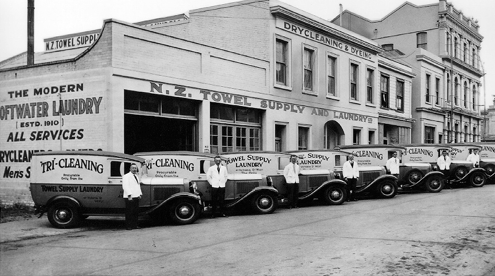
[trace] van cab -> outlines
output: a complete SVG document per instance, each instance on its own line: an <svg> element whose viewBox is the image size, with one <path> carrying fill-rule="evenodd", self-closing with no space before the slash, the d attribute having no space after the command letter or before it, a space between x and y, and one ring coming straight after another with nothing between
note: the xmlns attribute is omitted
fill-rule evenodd
<svg viewBox="0 0 495 276"><path fill-rule="evenodd" d="M286 184L283 172L285 167L290 161L291 154L298 156L298 163L300 167L299 182L299 195L298 199L300 203L309 202L316 198L329 205L341 205L347 198L345 182L336 178L331 170L335 165L335 158L340 158L341 152L324 150L322 151L303 151L281 152L260 151L229 153L222 154L226 161L226 165L229 171L244 174L259 174L266 175L272 186L278 191L278 200L280 205L288 204Z"/></svg>
<svg viewBox="0 0 495 276"><path fill-rule="evenodd" d="M201 201L198 195L190 191L189 182L185 179L176 177L167 179L149 177L146 172L145 160L139 157L120 153L100 151L54 151L34 153L31 162L32 173L30 187L31 194L35 205L35 212L41 215L47 211L48 219L53 226L59 228L68 228L77 226L86 216L121 215L125 214L125 203L123 198L122 177L129 171L132 164L136 164L140 170L142 196L139 208L140 214L147 214L156 219L161 220L169 219L178 224L189 224L197 220L201 212Z"/></svg>
<svg viewBox="0 0 495 276"><path fill-rule="evenodd" d="M184 151L165 151L161 152L148 152L136 153L135 155L146 160L149 175L162 178L175 177L187 178L191 184L191 187L194 187L201 197L202 202L204 202L206 211L210 211L211 201L211 194L212 188L207 179L206 174L210 166L214 164L215 154ZM227 166L228 174L228 178L225 189L225 208L233 210L239 208L250 210L260 214L266 214L273 213L277 207L277 191L267 180L266 176L256 173L246 175L235 170L231 170Z"/></svg>

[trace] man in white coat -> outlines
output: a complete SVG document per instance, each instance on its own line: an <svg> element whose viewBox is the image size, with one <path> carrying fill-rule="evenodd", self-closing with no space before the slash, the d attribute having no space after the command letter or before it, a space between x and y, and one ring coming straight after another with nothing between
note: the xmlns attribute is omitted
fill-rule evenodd
<svg viewBox="0 0 495 276"><path fill-rule="evenodd" d="M214 160L215 164L208 169L207 174L207 180L212 187L212 194L211 192L212 200L212 218L216 217L217 206L220 210L221 216L226 217L223 206L225 197L225 185L227 181L228 173L226 167L221 164L221 156L215 156Z"/></svg>
<svg viewBox="0 0 495 276"><path fill-rule="evenodd" d="M442 154L437 160L437 164L440 170L445 176L447 180L445 181L448 183L449 183L450 169L451 162L451 158L448 155L447 151L445 150L443 150Z"/></svg>
<svg viewBox="0 0 495 276"><path fill-rule="evenodd" d="M391 174L397 177L399 176L400 166L400 161L397 157L397 152L394 152L392 157L387 161L386 166L387 169L390 173Z"/></svg>
<svg viewBox="0 0 495 276"><path fill-rule="evenodd" d="M480 158L478 154L478 150L476 149L472 149L472 151L467 158L467 161L472 163L473 165L473 167L479 167Z"/></svg>
<svg viewBox="0 0 495 276"><path fill-rule="evenodd" d="M359 177L359 170L357 162L354 161L354 157L355 156L351 155L347 158L349 159L344 163L343 168L343 175L344 179L347 183L348 199L346 200L351 201L357 201L354 194L355 193L356 185L357 181Z"/></svg>
<svg viewBox="0 0 495 276"><path fill-rule="evenodd" d="M123 176L123 197L125 201L126 210L125 215L126 230L136 229L140 228L138 225L139 201L141 197L142 193L140 186L139 176L137 175L138 171L138 167L136 164L132 164L128 173Z"/></svg>
<svg viewBox="0 0 495 276"><path fill-rule="evenodd" d="M292 154L290 158L290 162L284 169L284 176L286 181L289 205L289 209L292 208L298 208L297 204L298 200L299 186L299 178L300 168L297 163L297 156Z"/></svg>

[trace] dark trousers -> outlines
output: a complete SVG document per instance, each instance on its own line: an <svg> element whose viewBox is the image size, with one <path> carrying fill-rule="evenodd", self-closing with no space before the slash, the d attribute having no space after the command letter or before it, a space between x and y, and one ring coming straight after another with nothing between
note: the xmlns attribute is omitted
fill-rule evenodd
<svg viewBox="0 0 495 276"><path fill-rule="evenodd" d="M356 189L357 179L355 178L347 178L347 186L348 200L352 200L356 197L355 196L354 194Z"/></svg>
<svg viewBox="0 0 495 276"><path fill-rule="evenodd" d="M223 206L224 202L225 194L225 187L215 188L212 187L212 202L211 200L212 208L212 215L214 216L216 213L217 207L219 207L221 213L223 214L224 212Z"/></svg>
<svg viewBox="0 0 495 276"><path fill-rule="evenodd" d="M128 229L132 229L137 228L138 224L139 201L139 198L132 198L132 200L127 199L129 198L124 198L126 207L125 217L126 227Z"/></svg>
<svg viewBox="0 0 495 276"><path fill-rule="evenodd" d="M289 204L289 206L293 207L297 207L298 199L299 188L299 184L297 183L287 183L287 192Z"/></svg>

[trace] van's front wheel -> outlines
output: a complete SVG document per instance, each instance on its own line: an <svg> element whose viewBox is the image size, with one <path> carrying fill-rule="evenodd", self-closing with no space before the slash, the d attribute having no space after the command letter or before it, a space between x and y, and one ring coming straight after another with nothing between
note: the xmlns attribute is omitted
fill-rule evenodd
<svg viewBox="0 0 495 276"><path fill-rule="evenodd" d="M62 229L75 227L79 224L81 220L81 216L77 207L70 203L66 202L60 202L52 204L48 211L48 219L53 226L57 228L62 228Z"/></svg>

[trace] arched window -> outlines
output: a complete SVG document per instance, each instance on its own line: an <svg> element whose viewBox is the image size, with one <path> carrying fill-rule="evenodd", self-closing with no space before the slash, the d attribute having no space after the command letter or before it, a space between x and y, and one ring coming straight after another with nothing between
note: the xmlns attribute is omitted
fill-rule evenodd
<svg viewBox="0 0 495 276"><path fill-rule="evenodd" d="M473 85L472 90L472 99L473 101L472 108L475 112L477 110L477 106L476 97L477 97L476 93L477 93L476 89L476 85Z"/></svg>
<svg viewBox="0 0 495 276"><path fill-rule="evenodd" d="M457 58L458 56L458 47L459 47L458 43L458 39L456 36L454 39L454 57Z"/></svg>
<svg viewBox="0 0 495 276"><path fill-rule="evenodd" d="M458 80L459 79L455 78L454 83L454 87L455 91L454 100L455 105L458 105L459 91L459 85Z"/></svg>
<svg viewBox="0 0 495 276"><path fill-rule="evenodd" d="M467 82L464 82L464 95L463 99L464 103L464 108L467 108L468 104L468 87Z"/></svg>

